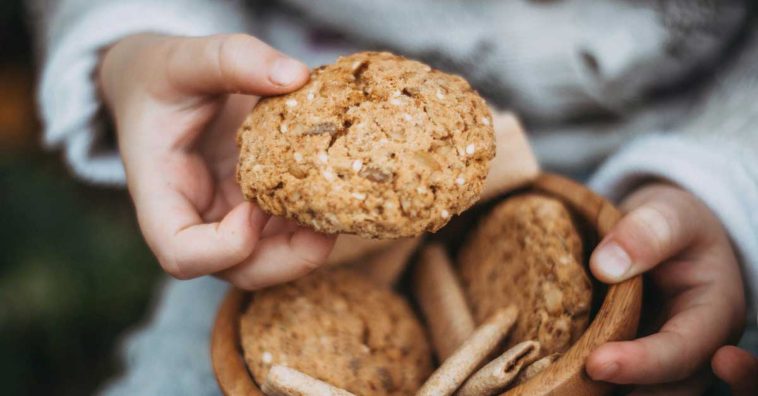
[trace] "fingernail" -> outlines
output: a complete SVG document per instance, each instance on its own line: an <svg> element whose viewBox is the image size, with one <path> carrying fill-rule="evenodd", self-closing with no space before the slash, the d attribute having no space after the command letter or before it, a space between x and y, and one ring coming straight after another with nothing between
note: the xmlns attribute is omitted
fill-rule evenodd
<svg viewBox="0 0 758 396"><path fill-rule="evenodd" d="M282 86L286 86L291 84L298 80L305 67L302 63L293 59L286 57L280 57L273 62L271 71L269 77L274 84Z"/></svg>
<svg viewBox="0 0 758 396"><path fill-rule="evenodd" d="M613 378L618 371L620 366L615 362L611 362L601 366L599 369L595 370L595 375L592 376L594 380L608 380Z"/></svg>
<svg viewBox="0 0 758 396"><path fill-rule="evenodd" d="M621 280L623 276L627 273L631 266L631 259L624 249L615 242L611 242L603 245L595 254L595 259L599 266L598 269L607 277L614 280Z"/></svg>

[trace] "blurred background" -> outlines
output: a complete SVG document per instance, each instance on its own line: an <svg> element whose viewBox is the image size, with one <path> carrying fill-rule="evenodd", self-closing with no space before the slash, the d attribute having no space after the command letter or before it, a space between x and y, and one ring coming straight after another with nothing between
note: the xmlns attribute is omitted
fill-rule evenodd
<svg viewBox="0 0 758 396"><path fill-rule="evenodd" d="M125 191L85 185L72 177L57 153L44 152L41 147L41 134L34 101L35 69L31 40L26 29L22 0L2 0L0 4L0 382L3 395L36 394L77 395L92 393L106 379L118 370L115 349L124 331L137 325L144 315L159 278L158 266L140 236L129 198Z"/></svg>

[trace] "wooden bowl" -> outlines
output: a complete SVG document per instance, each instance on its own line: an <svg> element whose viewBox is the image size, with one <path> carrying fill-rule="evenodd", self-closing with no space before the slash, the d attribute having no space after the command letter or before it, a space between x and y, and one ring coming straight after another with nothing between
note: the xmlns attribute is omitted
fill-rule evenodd
<svg viewBox="0 0 758 396"><path fill-rule="evenodd" d="M642 277L638 277L608 287L590 324L582 335L561 358L530 380L506 392L506 396L523 395L535 396L548 395L604 395L611 393L612 385L605 383L593 381L585 374L584 362L591 351L606 342L631 339L636 334L640 312L642 296ZM211 344L212 364L221 389L225 395L263 395L250 374L243 359L238 330L239 326L239 317L246 299L246 292L234 289L229 292L220 306L212 333ZM560 199L601 238L606 235L621 216L619 211L611 204L585 187L568 179L552 174L543 174L530 185L530 189L543 192Z"/></svg>

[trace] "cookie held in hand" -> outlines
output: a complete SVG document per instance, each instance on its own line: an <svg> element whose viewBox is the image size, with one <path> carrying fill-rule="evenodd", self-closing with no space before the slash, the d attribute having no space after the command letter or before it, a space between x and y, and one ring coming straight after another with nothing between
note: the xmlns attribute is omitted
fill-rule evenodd
<svg viewBox="0 0 758 396"><path fill-rule="evenodd" d="M404 299L389 289L377 285L353 271L345 269L318 271L297 281L256 291L240 320L240 338L246 364L258 384L264 384L272 367L282 364L314 378L358 395L408 395L414 393L431 372L431 352L421 325Z"/></svg>
<svg viewBox="0 0 758 396"><path fill-rule="evenodd" d="M287 217L321 232L354 234L372 238L395 238L419 235L425 231L434 232L478 200L496 148L491 115L484 101L462 78L435 70L421 63L387 53L363 52L338 59L337 63L314 70L308 83L297 91L286 95L262 99L247 118L238 133L240 152L237 177L245 196L270 214Z"/></svg>

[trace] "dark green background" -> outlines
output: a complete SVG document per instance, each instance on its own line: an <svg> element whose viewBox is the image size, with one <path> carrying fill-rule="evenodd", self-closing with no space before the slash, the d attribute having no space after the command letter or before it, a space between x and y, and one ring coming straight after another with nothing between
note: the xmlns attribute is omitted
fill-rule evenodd
<svg viewBox="0 0 758 396"><path fill-rule="evenodd" d="M123 331L138 324L155 289L159 269L140 236L127 194L121 190L88 186L73 178L57 153L43 152L40 146L40 127L32 122L23 132L0 130L0 136L13 134L13 138L0 141L0 387L3 395L32 394L78 395L91 393L107 378L117 372L116 346ZM35 71L21 1L0 1L0 79L18 77L5 73L9 69L25 71L30 79L25 96L0 98L0 106L12 100L32 100Z"/></svg>

